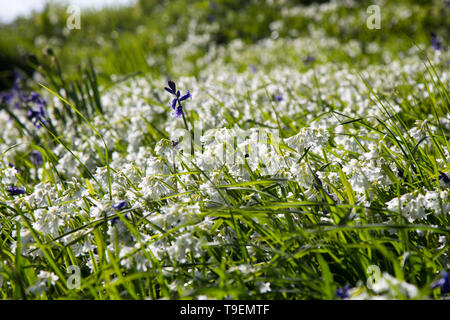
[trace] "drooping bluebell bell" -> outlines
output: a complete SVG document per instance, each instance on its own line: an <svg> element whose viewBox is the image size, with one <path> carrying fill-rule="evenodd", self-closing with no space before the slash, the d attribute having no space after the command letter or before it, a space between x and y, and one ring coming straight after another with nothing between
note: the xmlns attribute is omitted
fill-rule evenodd
<svg viewBox="0 0 450 320"><path fill-rule="evenodd" d="M439 170L440 175L439 176L439 180L441 180L446 184L450 184L450 179L444 172L440 171Z"/></svg>
<svg viewBox="0 0 450 320"><path fill-rule="evenodd" d="M450 177L445 173L441 171L438 171L440 174L437 179L440 183L442 187L443 186L450 185ZM435 178L434 178L429 180L433 182L437 180Z"/></svg>
<svg viewBox="0 0 450 320"><path fill-rule="evenodd" d="M303 62L307 65L309 65L311 63L315 62L316 59L315 56L309 55L303 58Z"/></svg>
<svg viewBox="0 0 450 320"><path fill-rule="evenodd" d="M120 211L128 208L128 204L125 200L113 205L112 204L112 208L117 211ZM113 225L119 222L119 217L113 217L115 218L111 219L111 224ZM125 216L126 219L129 220L128 213Z"/></svg>
<svg viewBox="0 0 450 320"><path fill-rule="evenodd" d="M127 201L122 201L114 205L112 205L112 208L117 211L118 211L128 208L128 204Z"/></svg>
<svg viewBox="0 0 450 320"><path fill-rule="evenodd" d="M115 217L113 218L112 218L110 222L111 222L111 225L114 225L118 223L120 219L119 217Z"/></svg>
<svg viewBox="0 0 450 320"><path fill-rule="evenodd" d="M172 140L171 143L172 141L172 148L175 148L179 145L180 141L179 140L177 141Z"/></svg>
<svg viewBox="0 0 450 320"><path fill-rule="evenodd" d="M28 98L27 97L27 102L31 102L39 105L46 106L46 102L39 94L35 92L31 92Z"/></svg>
<svg viewBox="0 0 450 320"><path fill-rule="evenodd" d="M431 284L431 289L434 289L438 287L441 289L441 293L444 294L446 294L450 292L449 274L447 272L443 272L442 275L442 277L438 280Z"/></svg>
<svg viewBox="0 0 450 320"><path fill-rule="evenodd" d="M30 108L28 111L28 119L33 122L33 125L37 128L39 129L42 125L43 123L44 125L46 124L45 117L46 116L45 113L43 106L44 105L39 105L37 110Z"/></svg>
<svg viewBox="0 0 450 320"><path fill-rule="evenodd" d="M1 92L0 95L0 104L7 104L9 105L13 97L13 96L12 92Z"/></svg>
<svg viewBox="0 0 450 320"><path fill-rule="evenodd" d="M9 162L8 165L9 167L13 168L18 172L20 172L18 168L12 163Z"/></svg>
<svg viewBox="0 0 450 320"><path fill-rule="evenodd" d="M29 103L31 103L38 106L38 110L37 110L30 108L28 111L28 116L29 120L33 121L33 123L36 128L40 128L42 124L46 125L45 119L44 119L46 115L45 114L44 107L46 106L46 102L39 94L35 92L31 92L26 100Z"/></svg>
<svg viewBox="0 0 450 320"><path fill-rule="evenodd" d="M24 194L26 194L26 191L23 189L18 188L13 186L9 186L7 189L7 193L8 192L10 196L14 196Z"/></svg>
<svg viewBox="0 0 450 320"><path fill-rule="evenodd" d="M23 78L18 72L14 72L14 78L15 76L13 88L8 92L4 92L0 93L0 103L2 104L6 104L19 110L26 101L26 97L23 91L22 86L22 82Z"/></svg>
<svg viewBox="0 0 450 320"><path fill-rule="evenodd" d="M280 102L284 100L283 96L281 95L275 95L274 99L276 102Z"/></svg>
<svg viewBox="0 0 450 320"><path fill-rule="evenodd" d="M36 150L33 150L30 154L30 158L33 163L38 167L42 166L43 162L43 158L40 152Z"/></svg>
<svg viewBox="0 0 450 320"><path fill-rule="evenodd" d="M117 224L120 220L120 218L119 217L116 217L112 218L110 222L111 222L111 225L113 225Z"/></svg>
<svg viewBox="0 0 450 320"><path fill-rule="evenodd" d="M335 296L342 299L346 299L349 298L349 291L351 288L352 287L348 284L344 285L346 286L337 289L335 293Z"/></svg>
<svg viewBox="0 0 450 320"><path fill-rule="evenodd" d="M45 119L46 115L44 109L47 104L46 100L37 93L36 92L32 92L27 96L22 86L22 82L23 78L19 73L15 73L14 86L10 92L2 92L0 95L0 104L6 104L16 109L20 109L24 106L28 108L27 111L28 120L32 121L34 126L39 129L42 125L47 123Z"/></svg>
<svg viewBox="0 0 450 320"><path fill-rule="evenodd" d="M185 95L181 96L181 91L177 90L175 82L169 79L168 84L169 87L165 87L164 89L175 97L174 98L169 104L172 110L173 110L176 117L180 117L184 116L184 111L181 102L189 98L193 99L191 93L190 95L189 89Z"/></svg>
<svg viewBox="0 0 450 320"><path fill-rule="evenodd" d="M431 48L436 51L440 51L444 48L443 47L442 43L440 39L435 32L430 32L431 38Z"/></svg>
<svg viewBox="0 0 450 320"><path fill-rule="evenodd" d="M111 222L111 225L116 225L120 220L121 219L117 216L113 218L112 218L110 222ZM129 213L126 213L124 216L125 219L129 221L130 220L130 216Z"/></svg>

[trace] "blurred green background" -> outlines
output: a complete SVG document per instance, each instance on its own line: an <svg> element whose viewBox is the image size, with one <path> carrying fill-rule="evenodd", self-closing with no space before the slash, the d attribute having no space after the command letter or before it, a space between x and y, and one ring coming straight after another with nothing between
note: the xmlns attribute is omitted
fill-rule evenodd
<svg viewBox="0 0 450 320"><path fill-rule="evenodd" d="M436 0L405 0L380 2L382 25L381 30L371 30L366 27L367 7L375 1L354 1L350 9L340 5L333 10L334 2L297 0L270 1L210 0L175 0L171 1L139 0L134 6L96 11L81 10L81 29L68 31L65 27L68 16L65 6L48 4L43 12L34 14L29 18L20 18L9 24L0 26L0 92L12 85L14 70L20 70L31 75L34 69L40 66L55 67L54 54L58 59L60 68L68 78L77 79L90 57L98 74L100 84L111 82L111 75L126 75L138 72L166 75L175 72L183 74L183 70L176 70L177 58L170 53L171 48L190 41L189 33L208 34L208 44L196 45L194 51L189 57L195 65L196 60L205 54L211 44L222 46L235 39L240 39L246 43L254 43L261 39L273 36L271 26L273 22L282 21L282 27L277 30L277 37L307 37L313 25L323 29L326 36L338 38L342 42L356 40L366 43L376 41L395 54L412 47L414 42L430 45L430 31L439 35L446 44L448 37L450 5L448 1ZM327 4L330 8L316 19L310 14L302 14L302 5L311 5ZM299 14L287 17L282 12L298 6ZM339 19L350 15L355 17L352 23L339 23ZM393 9L383 10L390 6L398 6ZM390 16L394 11L397 16ZM372 59L380 59L375 55Z"/></svg>

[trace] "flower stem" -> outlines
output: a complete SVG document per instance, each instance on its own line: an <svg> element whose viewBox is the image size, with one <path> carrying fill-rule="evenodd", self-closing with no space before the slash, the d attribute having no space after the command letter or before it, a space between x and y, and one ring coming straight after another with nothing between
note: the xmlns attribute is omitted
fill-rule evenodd
<svg viewBox="0 0 450 320"><path fill-rule="evenodd" d="M186 130L190 132L187 122L185 116L184 112L182 115L184 123Z"/></svg>

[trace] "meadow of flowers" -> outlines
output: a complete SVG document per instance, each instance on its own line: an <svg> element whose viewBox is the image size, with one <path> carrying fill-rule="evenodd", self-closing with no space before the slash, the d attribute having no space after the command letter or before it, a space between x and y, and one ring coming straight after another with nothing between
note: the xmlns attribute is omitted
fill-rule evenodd
<svg viewBox="0 0 450 320"><path fill-rule="evenodd" d="M450 179L450 54L446 47L450 8L446 1L374 1L381 9L381 29L369 30L366 25L368 2L348 0L317 3L286 1L250 1L246 11L231 7L227 18L207 18L210 10L224 10L234 1L199 1L187 7L179 22L165 25L185 1L156 6L163 22L158 33L151 22L136 26L134 34L105 35L116 31L99 31L93 44L71 39L93 31L93 24L74 31L63 30L61 36L23 35L14 40L31 53L32 73L16 69L0 96L0 299L416 299L445 299L449 291ZM0 30L7 38L7 31L25 28L18 22ZM129 45L118 60L114 47ZM13 53L14 43L0 43ZM441 25L432 30L429 19Z"/></svg>

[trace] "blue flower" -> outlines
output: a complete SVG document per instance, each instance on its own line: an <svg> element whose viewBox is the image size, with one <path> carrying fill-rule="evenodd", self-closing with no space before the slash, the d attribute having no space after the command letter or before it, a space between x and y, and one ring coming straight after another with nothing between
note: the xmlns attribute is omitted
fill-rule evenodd
<svg viewBox="0 0 450 320"><path fill-rule="evenodd" d="M438 36L434 32L430 32L431 38L431 48L436 51L439 51L443 49L442 43Z"/></svg>
<svg viewBox="0 0 450 320"><path fill-rule="evenodd" d="M315 56L311 56L310 55L306 56L304 59L303 57L303 62L308 65L309 64L315 62L316 59Z"/></svg>
<svg viewBox="0 0 450 320"><path fill-rule="evenodd" d="M441 171L439 171L440 175L439 176L439 180L442 180L444 183L449 184L450 184L450 179L446 174Z"/></svg>
<svg viewBox="0 0 450 320"><path fill-rule="evenodd" d="M0 103L4 104L8 104L9 105L14 96L13 92L8 93L6 92L1 92L0 95Z"/></svg>
<svg viewBox="0 0 450 320"><path fill-rule="evenodd" d="M345 299L349 298L349 291L351 288L349 284L344 285L346 286L337 289L335 293L335 296L341 298L341 299Z"/></svg>
<svg viewBox="0 0 450 320"><path fill-rule="evenodd" d="M8 192L10 196L14 196L24 194L26 194L26 191L23 189L17 188L13 186L11 186L7 188L7 192Z"/></svg>
<svg viewBox="0 0 450 320"><path fill-rule="evenodd" d="M180 141L176 141L172 140L171 143L172 141L172 148L174 148L178 145Z"/></svg>
<svg viewBox="0 0 450 320"><path fill-rule="evenodd" d="M43 162L43 158L39 151L35 150L33 150L30 154L30 158L31 160L35 165L39 167L42 166Z"/></svg>
<svg viewBox="0 0 450 320"><path fill-rule="evenodd" d="M174 96L173 100L169 103L171 109L173 110L176 117L180 117L184 116L184 111L181 102L189 98L192 99L192 95L190 94L189 89L185 95L181 96L181 91L177 90L175 82L169 79L168 83L168 87L163 88L168 92Z"/></svg>
<svg viewBox="0 0 450 320"><path fill-rule="evenodd" d="M280 102L284 100L283 96L281 95L276 95L274 98L274 99L276 102Z"/></svg>
<svg viewBox="0 0 450 320"><path fill-rule="evenodd" d="M127 201L122 201L112 206L113 209L117 211L124 210L122 209L126 209L128 208L128 204Z"/></svg>
<svg viewBox="0 0 450 320"><path fill-rule="evenodd" d="M128 204L127 201L124 200L114 205L112 205L112 208L117 211L120 211L128 208ZM113 217L115 218L111 219L111 224L113 225L119 222L119 217ZM129 220L128 212L125 216L126 219Z"/></svg>
<svg viewBox="0 0 450 320"><path fill-rule="evenodd" d="M22 82L23 78L20 74L16 73L15 74L14 86L10 92L4 92L0 93L0 104L6 104L16 109L20 109L24 106L28 106L28 119L33 122L34 126L39 129L42 125L46 123L45 119L45 115L44 108L47 104L46 100L41 97L42 96L35 92L30 92L27 97L26 93L22 86Z"/></svg>
<svg viewBox="0 0 450 320"><path fill-rule="evenodd" d="M45 114L42 103L37 111L31 108L28 111L28 119L33 122L33 125L37 128L39 129L42 125L43 124L45 125L46 123L45 119Z"/></svg>
<svg viewBox="0 0 450 320"><path fill-rule="evenodd" d="M15 78L13 87L10 92L4 92L0 93L0 103L9 105L17 109L21 108L22 104L26 101L26 97L22 90L22 87L21 82L23 78L22 77L19 73L15 72L15 74L14 72Z"/></svg>
<svg viewBox="0 0 450 320"><path fill-rule="evenodd" d="M434 289L438 287L441 289L441 293L444 294L446 294L450 292L449 276L447 272L443 272L441 278L433 283L432 282L431 289Z"/></svg>
<svg viewBox="0 0 450 320"><path fill-rule="evenodd" d="M180 105L176 108L175 112L175 116L178 117L178 118L183 116L184 114L183 108L182 105Z"/></svg>
<svg viewBox="0 0 450 320"><path fill-rule="evenodd" d="M450 183L450 177L448 175L441 171L437 171L441 174L438 177L438 181L442 181L444 184L445 185L449 185ZM430 181L436 181L436 179L432 178L434 179L430 179ZM442 183L441 184L442 186Z"/></svg>
<svg viewBox="0 0 450 320"><path fill-rule="evenodd" d="M118 218L120 217L116 217L112 218L110 222L111 222L111 225L114 225L118 223L120 219Z"/></svg>
<svg viewBox="0 0 450 320"><path fill-rule="evenodd" d="M113 218L112 218L110 222L111 222L111 225L113 225L117 224L120 220L121 219L117 216ZM124 216L125 219L129 221L130 220L130 216L129 213L126 213Z"/></svg>
<svg viewBox="0 0 450 320"><path fill-rule="evenodd" d="M27 102L31 102L39 105L46 106L46 102L39 94L35 92L31 92L28 98L27 97Z"/></svg>

